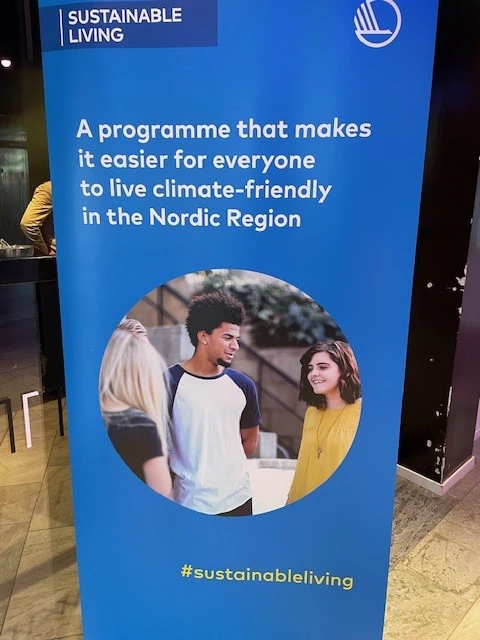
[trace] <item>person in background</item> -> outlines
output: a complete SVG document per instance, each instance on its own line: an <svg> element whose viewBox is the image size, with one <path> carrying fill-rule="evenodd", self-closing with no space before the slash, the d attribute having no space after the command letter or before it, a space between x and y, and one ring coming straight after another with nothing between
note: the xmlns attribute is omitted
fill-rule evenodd
<svg viewBox="0 0 480 640"><path fill-rule="evenodd" d="M125 318L118 326L110 339L104 354L100 372L99 393L101 410L108 434L115 449L133 472L151 488L166 497L170 497L172 485L167 459L166 431L167 393L164 378L166 367L160 355L149 341L146 330L138 321Z"/></svg>
<svg viewBox="0 0 480 640"><path fill-rule="evenodd" d="M21 219L20 224L21 229L25 235L34 245L37 254L48 255L52 256L56 255L56 246L54 232L52 198L52 187L51 180L41 184L36 188L32 198L25 211Z"/></svg>
<svg viewBox="0 0 480 640"><path fill-rule="evenodd" d="M253 507L252 496L247 469L247 456L252 455L256 447L261 419L256 386L250 378L230 366L239 348L240 326L245 320L245 311L241 303L233 297L218 292L198 295L192 298L186 323L190 339L195 348L193 356L188 360L169 368L170 394L170 433L172 446L169 464L174 475L174 499L180 504L193 510L212 515L235 516L252 515Z"/></svg>
<svg viewBox="0 0 480 640"><path fill-rule="evenodd" d="M352 349L346 342L328 340L317 343L307 350L300 360L301 368L299 399L305 401L308 406L306 411L298 459L294 477L287 501L288 505L303 497L318 487L333 474L343 461L353 442L359 423L361 407L361 388L357 364Z"/></svg>

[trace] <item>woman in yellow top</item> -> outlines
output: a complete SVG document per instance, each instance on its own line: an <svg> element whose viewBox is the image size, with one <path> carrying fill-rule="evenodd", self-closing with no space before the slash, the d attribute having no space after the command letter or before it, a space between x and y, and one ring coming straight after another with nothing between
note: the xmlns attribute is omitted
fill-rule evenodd
<svg viewBox="0 0 480 640"><path fill-rule="evenodd" d="M361 388L357 364L351 348L347 343L339 341L322 341L311 347L300 359L301 369L299 398L309 404L305 416L301 442L295 474L289 494L287 504L300 499L315 489L331 476L341 464L353 442L359 422L361 407Z"/></svg>

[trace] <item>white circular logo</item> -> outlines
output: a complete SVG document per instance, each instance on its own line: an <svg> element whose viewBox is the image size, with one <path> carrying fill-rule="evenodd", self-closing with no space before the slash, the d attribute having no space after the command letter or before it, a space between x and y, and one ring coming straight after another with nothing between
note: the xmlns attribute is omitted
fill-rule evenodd
<svg viewBox="0 0 480 640"><path fill-rule="evenodd" d="M380 48L389 45L397 36L400 30L402 22L400 10L394 0L365 0L357 10L354 18L355 34L360 41L367 46L373 48ZM381 3L384 5L389 5L389 9L382 8L377 5L375 10L374 3Z"/></svg>

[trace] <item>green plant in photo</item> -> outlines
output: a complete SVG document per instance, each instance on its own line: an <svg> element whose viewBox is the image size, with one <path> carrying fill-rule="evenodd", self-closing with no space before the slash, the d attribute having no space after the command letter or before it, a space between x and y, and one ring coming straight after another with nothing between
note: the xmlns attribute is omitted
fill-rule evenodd
<svg viewBox="0 0 480 640"><path fill-rule="evenodd" d="M222 291L240 299L246 310L256 346L306 346L326 338L345 340L345 337L331 317L321 306L297 289L285 283L279 283L270 279L246 279L235 275L228 271L218 271L214 272L206 272L201 290L205 292Z"/></svg>

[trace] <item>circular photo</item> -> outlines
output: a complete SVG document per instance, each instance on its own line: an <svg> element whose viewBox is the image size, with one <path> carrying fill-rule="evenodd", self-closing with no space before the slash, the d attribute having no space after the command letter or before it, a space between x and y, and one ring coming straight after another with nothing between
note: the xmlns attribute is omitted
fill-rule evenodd
<svg viewBox="0 0 480 640"><path fill-rule="evenodd" d="M322 485L342 464L355 438L361 413L361 386L356 358L344 334L325 309L293 285L262 273L228 269L213 269L184 275L153 290L128 311L112 334L103 357L100 374L100 405L108 436L123 461L151 489L185 507L204 514L220 516L240 516L261 514L294 503Z"/></svg>

